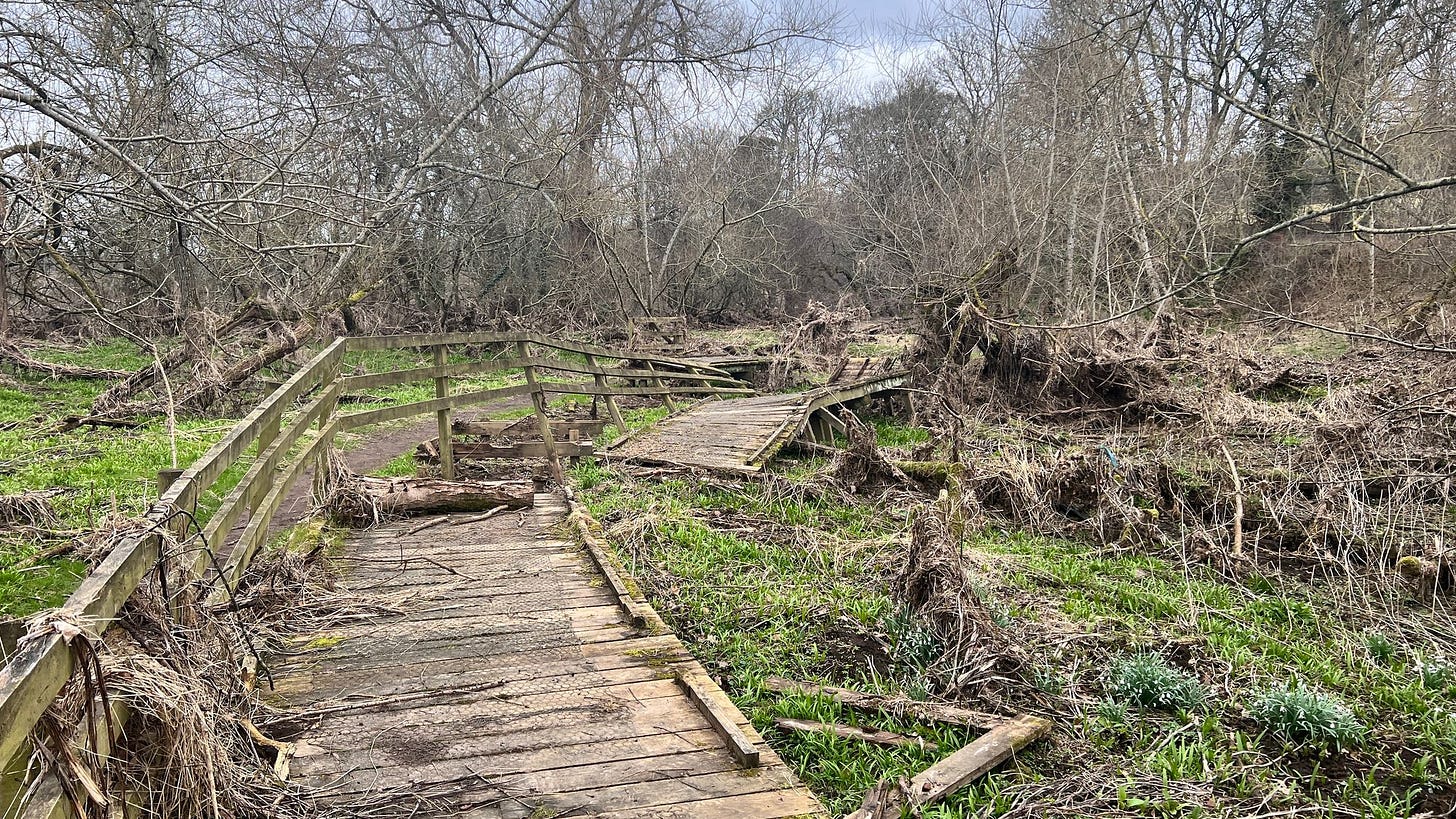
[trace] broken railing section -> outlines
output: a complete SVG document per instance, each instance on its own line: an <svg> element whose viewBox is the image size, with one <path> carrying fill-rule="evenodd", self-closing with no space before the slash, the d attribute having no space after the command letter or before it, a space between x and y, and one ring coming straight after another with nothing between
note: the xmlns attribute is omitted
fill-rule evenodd
<svg viewBox="0 0 1456 819"><path fill-rule="evenodd" d="M176 536L190 540L181 551L191 558L181 569L196 579L209 572L213 588L229 588L267 540L268 526L287 492L308 469L324 475L336 434L379 422L436 414L443 440L449 439L454 409L515 396L532 396L539 426L550 428L544 412L546 395L563 394L603 397L618 424L617 395L748 395L752 390L723 370L697 362L636 352L628 353L526 333L447 333L337 339L254 407L232 430L167 485L139 528L110 553L50 618L36 618L32 634L0 670L0 772L0 798L17 802L0 806L5 815L74 816L55 769L44 770L38 783L22 781L29 767L19 758L29 754L30 732L78 668L77 651L63 624L85 623L92 637L104 633ZM376 374L342 376L341 369L346 351L420 349L431 351L432 365ZM339 396L363 389L417 382L433 382L436 395L433 399L338 414ZM529 370L528 383L471 392L456 391L454 379L462 375ZM204 526L197 525L198 499L214 489L225 470L246 463L246 471ZM447 363L450 348L511 347L517 356ZM589 376L589 381L568 383L551 380L552 372ZM542 439L549 456L555 459L554 435ZM453 457L441 452L446 474L453 472ZM235 538L230 535L246 519L243 533ZM619 364L603 367L602 358Z"/></svg>
<svg viewBox="0 0 1456 819"><path fill-rule="evenodd" d="M549 449L536 421L529 416L512 421L453 421L447 447L457 463L466 460L505 459L537 459L550 457L553 453L558 458L568 458L574 466L582 457L590 457L596 453L591 439L602 433L608 421L604 419L590 420L551 420L549 424L552 441ZM432 464L440 464L443 450L440 437L436 437L423 442L416 448L416 461Z"/></svg>
<svg viewBox="0 0 1456 819"><path fill-rule="evenodd" d="M1008 718L949 705L867 693L839 687L813 685L770 676L764 682L765 689L778 693L821 695L855 710L887 713L924 722L936 722L986 730L984 735L907 781L883 780L866 795L860 809L845 819L898 819L904 810L922 807L944 799L1013 757L1015 753L1051 731L1050 721L1026 714ZM797 720L779 719L774 722L783 730L803 732L823 731L845 738L892 746L924 743L892 732Z"/></svg>

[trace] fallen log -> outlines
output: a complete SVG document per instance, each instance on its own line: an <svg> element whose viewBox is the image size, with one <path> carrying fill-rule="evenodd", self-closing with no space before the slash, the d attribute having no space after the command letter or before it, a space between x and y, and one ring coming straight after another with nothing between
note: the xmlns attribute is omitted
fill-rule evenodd
<svg viewBox="0 0 1456 819"><path fill-rule="evenodd" d="M92 416L84 417L77 415L69 415L62 418L55 430L56 434L72 431L83 426L88 426L93 428L134 429L141 427L141 422L135 420Z"/></svg>
<svg viewBox="0 0 1456 819"><path fill-rule="evenodd" d="M1013 757L1015 753L1050 731L1051 722L1026 714L1005 721L989 732L907 781L882 781L868 793L860 808L845 819L898 819L907 808L915 809L935 803L954 793Z"/></svg>
<svg viewBox="0 0 1456 819"><path fill-rule="evenodd" d="M371 523L387 517L460 512L481 512L500 507L515 509L531 507L534 503L534 484L529 481L449 481L432 478L389 478L349 475L338 479L338 485L331 491L327 505L329 513L337 520L352 523Z"/></svg>
<svg viewBox="0 0 1456 819"><path fill-rule="evenodd" d="M886 747L900 747L913 746L932 751L938 747L934 744L917 737L908 737L891 731L875 729L868 729L845 725L779 717L775 717L774 722L780 729L801 733L816 733L827 732L843 738L855 740Z"/></svg>
<svg viewBox="0 0 1456 819"><path fill-rule="evenodd" d="M764 687L776 693L811 694L825 696L845 706L862 710L881 711L903 717L910 717L923 722L935 722L991 730L1003 724L1008 718L988 713L975 711L941 703L934 703L868 693L840 687L814 685L776 677L769 677L764 680Z"/></svg>
<svg viewBox="0 0 1456 819"><path fill-rule="evenodd" d="M0 361L18 368L53 378L72 378L117 379L130 375L125 371L81 365L64 364L36 359L28 355L13 343L0 343Z"/></svg>
<svg viewBox="0 0 1456 819"><path fill-rule="evenodd" d="M360 478L361 488L374 499L381 510L391 514L410 514L452 512L483 512L499 506L510 508L530 508L534 502L534 489L531 481L451 481L429 478L378 478L365 476Z"/></svg>

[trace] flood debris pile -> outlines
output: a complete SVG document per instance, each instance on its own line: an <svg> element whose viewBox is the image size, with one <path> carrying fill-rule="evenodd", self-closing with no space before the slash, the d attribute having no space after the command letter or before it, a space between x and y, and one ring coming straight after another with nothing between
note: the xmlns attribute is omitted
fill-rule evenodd
<svg viewBox="0 0 1456 819"><path fill-rule="evenodd" d="M1168 319L1056 336L994 324L965 302L936 303L914 360L920 384L941 400L918 399L917 417L946 434L947 444L912 454L917 459L950 458L964 463L964 491L987 516L1043 533L1081 537L1100 544L1172 549L1221 567L1251 562L1368 567L1394 578L1400 560L1410 558L1402 573L1449 564L1456 522L1447 512L1455 500L1456 360L1380 349L1351 349L1325 361L1293 353L1256 334L1209 336Z"/></svg>
<svg viewBox="0 0 1456 819"><path fill-rule="evenodd" d="M128 803L149 816L310 817L320 815L310 794L288 785L289 727L300 715L282 713L265 703L258 690L272 680L260 656L286 653L288 637L393 612L337 589L321 558L326 542L321 538L306 548L268 550L255 560L233 589L225 589L217 579L192 580L184 575L183 561L196 546L189 540L164 540L164 558L129 600L115 624L102 635L90 633L86 625L43 612L29 622L31 634L58 630L78 652L79 668L33 731L33 768L67 772L58 778L76 816L106 816ZM118 720L126 724L121 741L104 757L78 750L119 731Z"/></svg>

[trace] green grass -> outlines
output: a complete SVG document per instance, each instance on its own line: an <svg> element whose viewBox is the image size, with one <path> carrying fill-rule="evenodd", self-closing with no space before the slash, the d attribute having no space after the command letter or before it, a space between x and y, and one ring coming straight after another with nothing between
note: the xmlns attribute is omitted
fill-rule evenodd
<svg viewBox="0 0 1456 819"><path fill-rule="evenodd" d="M1236 816L1249 805L1302 807L1301 815L1409 816L1424 792L1456 782L1456 676L1438 639L1442 627L1430 611L1405 609L1394 589L1252 571L1236 580L1176 554L1103 549L1072 540L988 527L970 530L962 547L989 609L1026 658L1021 679L1061 711L1056 736L1020 757L1022 764L986 778L926 816L997 816L1040 781L1079 776L1095 763L1112 765L1119 778L1086 797L1097 809L1152 816ZM605 525L621 559L693 652L719 674L737 704L834 813L847 813L879 778L912 774L971 738L945 729L846 711L827 699L769 694L761 685L768 674L917 696L934 687L924 668L939 648L921 622L895 602L891 581L905 558L898 547L910 510L820 492L826 460L779 465L777 474L737 484L688 480L637 481L598 465L582 465L574 474L586 505ZM942 749L882 749L827 735L786 733L772 726L776 716L865 725L924 737ZM1280 730L1269 693L1288 690L1307 692L1310 705ZM881 443L906 448L930 439L925 433L882 420L876 424ZM843 648L847 635L872 635L886 648L877 668ZM1348 709L1348 720L1330 710L1329 731L1295 729L1328 702Z"/></svg>
<svg viewBox="0 0 1456 819"><path fill-rule="evenodd" d="M33 489L59 488L66 491L52 500L62 530L87 530L111 517L134 518L155 503L157 470L173 466L173 445L177 463L185 466L203 453L233 426L231 420L180 419L173 437L163 417L144 418L141 428L124 430L83 428L67 432L55 432L61 417L86 413L107 382L90 379L47 379L23 372L8 372L9 386L0 387L0 438L0 494L14 494ZM84 574L84 564L70 559L33 560L48 543L0 529L0 614L19 617L61 603ZM126 342L109 342L79 350L42 345L30 355L48 360L131 370L151 360ZM199 518L204 522L247 468L244 462L231 468L199 501Z"/></svg>
<svg viewBox="0 0 1456 819"><path fill-rule="evenodd" d="M735 487L708 486L685 480L633 484L600 465L584 464L572 474L591 513L613 527L613 543L639 538L645 553L618 552L629 572L641 579L672 578L670 592L660 587L653 602L700 660L724 674L732 698L835 814L850 813L870 786L883 777L912 774L973 738L963 729L915 726L884 714L857 715L819 697L775 695L762 689L762 678L773 675L887 691L914 686L921 671L912 652L894 651L887 668L873 668L846 649L846 638L896 630L897 611L879 557L884 544L896 534L902 521L872 508L826 501L793 491L792 484L748 482ZM939 746L939 750L878 748L828 735L781 732L772 725L775 716L864 725L920 736ZM930 816L956 816L970 797L959 796ZM737 528L758 528L759 532L724 531L714 523L731 519ZM900 627L900 638L913 630Z"/></svg>

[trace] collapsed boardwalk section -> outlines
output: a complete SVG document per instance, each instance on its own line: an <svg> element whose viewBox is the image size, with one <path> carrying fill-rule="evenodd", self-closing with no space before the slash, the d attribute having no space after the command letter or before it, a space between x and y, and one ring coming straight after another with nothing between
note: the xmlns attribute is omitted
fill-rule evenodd
<svg viewBox="0 0 1456 819"><path fill-rule="evenodd" d="M395 524L364 532L350 545L343 582L356 592L406 613L307 638L302 653L277 666L278 694L291 705L318 717L299 740L292 777L319 790L327 801L343 803L426 799L422 815L474 817L586 816L639 817L771 817L824 816L822 809L717 689L693 688L759 747L760 765L749 769L740 764L678 677L706 679L676 637L635 628L595 565L560 529L567 512L560 497L541 494L534 509L455 526L434 526L409 535L411 524Z"/></svg>

